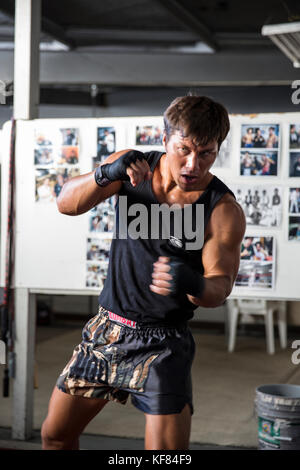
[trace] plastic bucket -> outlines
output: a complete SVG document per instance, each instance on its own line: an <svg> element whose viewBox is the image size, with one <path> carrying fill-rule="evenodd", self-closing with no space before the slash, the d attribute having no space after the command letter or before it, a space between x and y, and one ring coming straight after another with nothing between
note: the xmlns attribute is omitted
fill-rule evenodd
<svg viewBox="0 0 300 470"><path fill-rule="evenodd" d="M270 385L262 385L256 389L255 408L258 419L258 435L259 449L270 450L300 450L300 386L296 385L282 384L274 384Z"/></svg>

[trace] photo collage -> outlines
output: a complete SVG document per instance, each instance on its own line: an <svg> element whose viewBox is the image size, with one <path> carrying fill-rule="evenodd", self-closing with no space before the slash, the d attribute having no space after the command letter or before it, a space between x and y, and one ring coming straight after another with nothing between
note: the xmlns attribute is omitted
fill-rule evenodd
<svg viewBox="0 0 300 470"><path fill-rule="evenodd" d="M61 128L50 131L52 129L35 129L34 144L35 187L35 201L38 203L53 203L59 195L63 185L67 180L80 174L79 165L79 129L73 128Z"/></svg>
<svg viewBox="0 0 300 470"><path fill-rule="evenodd" d="M248 227L282 228L283 214L289 214L288 240L300 241L300 188L289 188L289 208L285 207L284 200L284 188L279 184L258 184L259 177L255 184L247 184L229 185L236 197L237 201L243 209ZM279 176L280 132L280 125L276 123L268 124L241 124L240 159L240 176L260 177ZM267 236L265 232L263 237L245 237L241 249L241 259L239 271L235 284L237 286L255 289L260 288L274 288L274 269L275 259L274 254L275 236ZM300 124L289 124L289 177L300 176ZM268 255L262 259L264 252Z"/></svg>
<svg viewBox="0 0 300 470"><path fill-rule="evenodd" d="M240 157L240 176L276 176L278 169L278 160L280 136L279 133L279 124L260 124L254 125L243 124L242 127L241 148Z"/></svg>
<svg viewBox="0 0 300 470"><path fill-rule="evenodd" d="M110 246L114 228L114 217L115 195L97 205L88 212L88 230L87 245L86 268L86 287L102 289L106 278L108 266L109 254ZM92 158L92 170L104 162L108 156L116 151L116 129L112 126L108 127L97 127L96 134L97 156Z"/></svg>
<svg viewBox="0 0 300 470"><path fill-rule="evenodd" d="M276 239L274 231L283 227L284 214L288 214L288 241L300 241L300 184L291 183L289 189L288 209L286 208L284 186L276 183L279 172L281 137L281 125L275 121L270 123L249 124L245 123L239 124L240 138L239 184L229 184L245 214L247 226L254 229L259 227L273 231L251 236L246 233L241 249L241 262L235 286L253 289L274 289L274 273L275 257L274 250ZM36 176L36 202L52 202L57 198L63 185L69 178L79 175L79 128L60 128L55 131L36 129L35 135L34 161ZM113 237L116 195L95 206L88 214L87 231L86 278L86 287L101 289L107 274L110 244ZM112 126L96 127L96 156L91 158L92 171L116 151L116 128ZM151 147L160 149L163 145L163 125L136 125L130 142L127 143L128 148L132 147ZM289 178L300 177L300 124L289 123ZM230 168L233 148L233 133L237 127L233 126L221 147L213 168ZM252 184L247 180L246 176L251 177ZM273 178L266 178L267 184L261 182L268 176Z"/></svg>
<svg viewBox="0 0 300 470"><path fill-rule="evenodd" d="M255 237L245 236L241 248L241 254L239 271L235 283L236 286L245 287L255 289L260 288L269 289L274 287L274 267L275 263L274 250L274 242L273 237L265 237L259 236Z"/></svg>

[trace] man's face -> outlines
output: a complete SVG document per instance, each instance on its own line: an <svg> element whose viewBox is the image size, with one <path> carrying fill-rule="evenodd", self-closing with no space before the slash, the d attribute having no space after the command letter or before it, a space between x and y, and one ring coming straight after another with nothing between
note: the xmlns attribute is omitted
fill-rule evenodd
<svg viewBox="0 0 300 470"><path fill-rule="evenodd" d="M252 244L252 239L250 238L246 239L245 240L244 244L247 248L248 247Z"/></svg>
<svg viewBox="0 0 300 470"><path fill-rule="evenodd" d="M187 137L183 137L179 131L173 133L166 144L166 135L163 136L163 143L166 150L168 165L173 178L176 184L184 191L194 191L199 189L199 185L203 182L215 160L218 153L218 145L217 141L213 141L204 146L194 144L191 138Z"/></svg>

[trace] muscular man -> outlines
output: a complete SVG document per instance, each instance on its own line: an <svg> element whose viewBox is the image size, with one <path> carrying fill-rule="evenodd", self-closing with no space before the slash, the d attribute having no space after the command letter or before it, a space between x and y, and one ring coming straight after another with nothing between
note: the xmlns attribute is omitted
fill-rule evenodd
<svg viewBox="0 0 300 470"><path fill-rule="evenodd" d="M185 229L181 238L175 237L174 225L170 224L170 236L163 238L159 225L159 238L114 237L112 241L107 277L99 299L99 312L83 327L82 342L74 349L72 358L60 374L50 400L48 415L42 426L43 449L78 449L78 438L88 423L110 400L125 404L130 394L133 405L145 414L145 449L188 449L193 406L191 376L191 367L195 352L195 345L188 323L197 307L214 307L222 305L231 291L239 268L240 248L245 229L245 220L243 212L230 189L209 171L215 160L219 149L229 130L228 114L223 106L205 97L187 96L175 99L164 113L164 152L153 151L144 153L126 150L113 154L93 172L73 178L65 184L57 201L60 212L72 216L84 213L113 195L118 194L116 209L116 222L121 225L126 217L128 234L134 207L147 207L151 225L151 210L153 205L175 206L181 212L191 207L192 219L186 220L189 227L202 224L204 243L195 250L189 245ZM197 207L204 204L204 216L202 221L197 220ZM127 198L128 213L124 214L121 209L122 201L121 196Z"/></svg>

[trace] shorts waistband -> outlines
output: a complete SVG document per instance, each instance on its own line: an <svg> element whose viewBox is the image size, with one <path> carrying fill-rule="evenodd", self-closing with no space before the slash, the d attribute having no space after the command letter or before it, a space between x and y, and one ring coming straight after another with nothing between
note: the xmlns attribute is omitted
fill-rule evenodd
<svg viewBox="0 0 300 470"><path fill-rule="evenodd" d="M107 317L112 321L124 326L128 327L132 329L141 329L148 328L146 329L163 328L169 329L184 328L188 327L187 321L175 324L158 322L156 323L142 322L138 322L119 315L106 309L100 305L98 309L98 313Z"/></svg>

